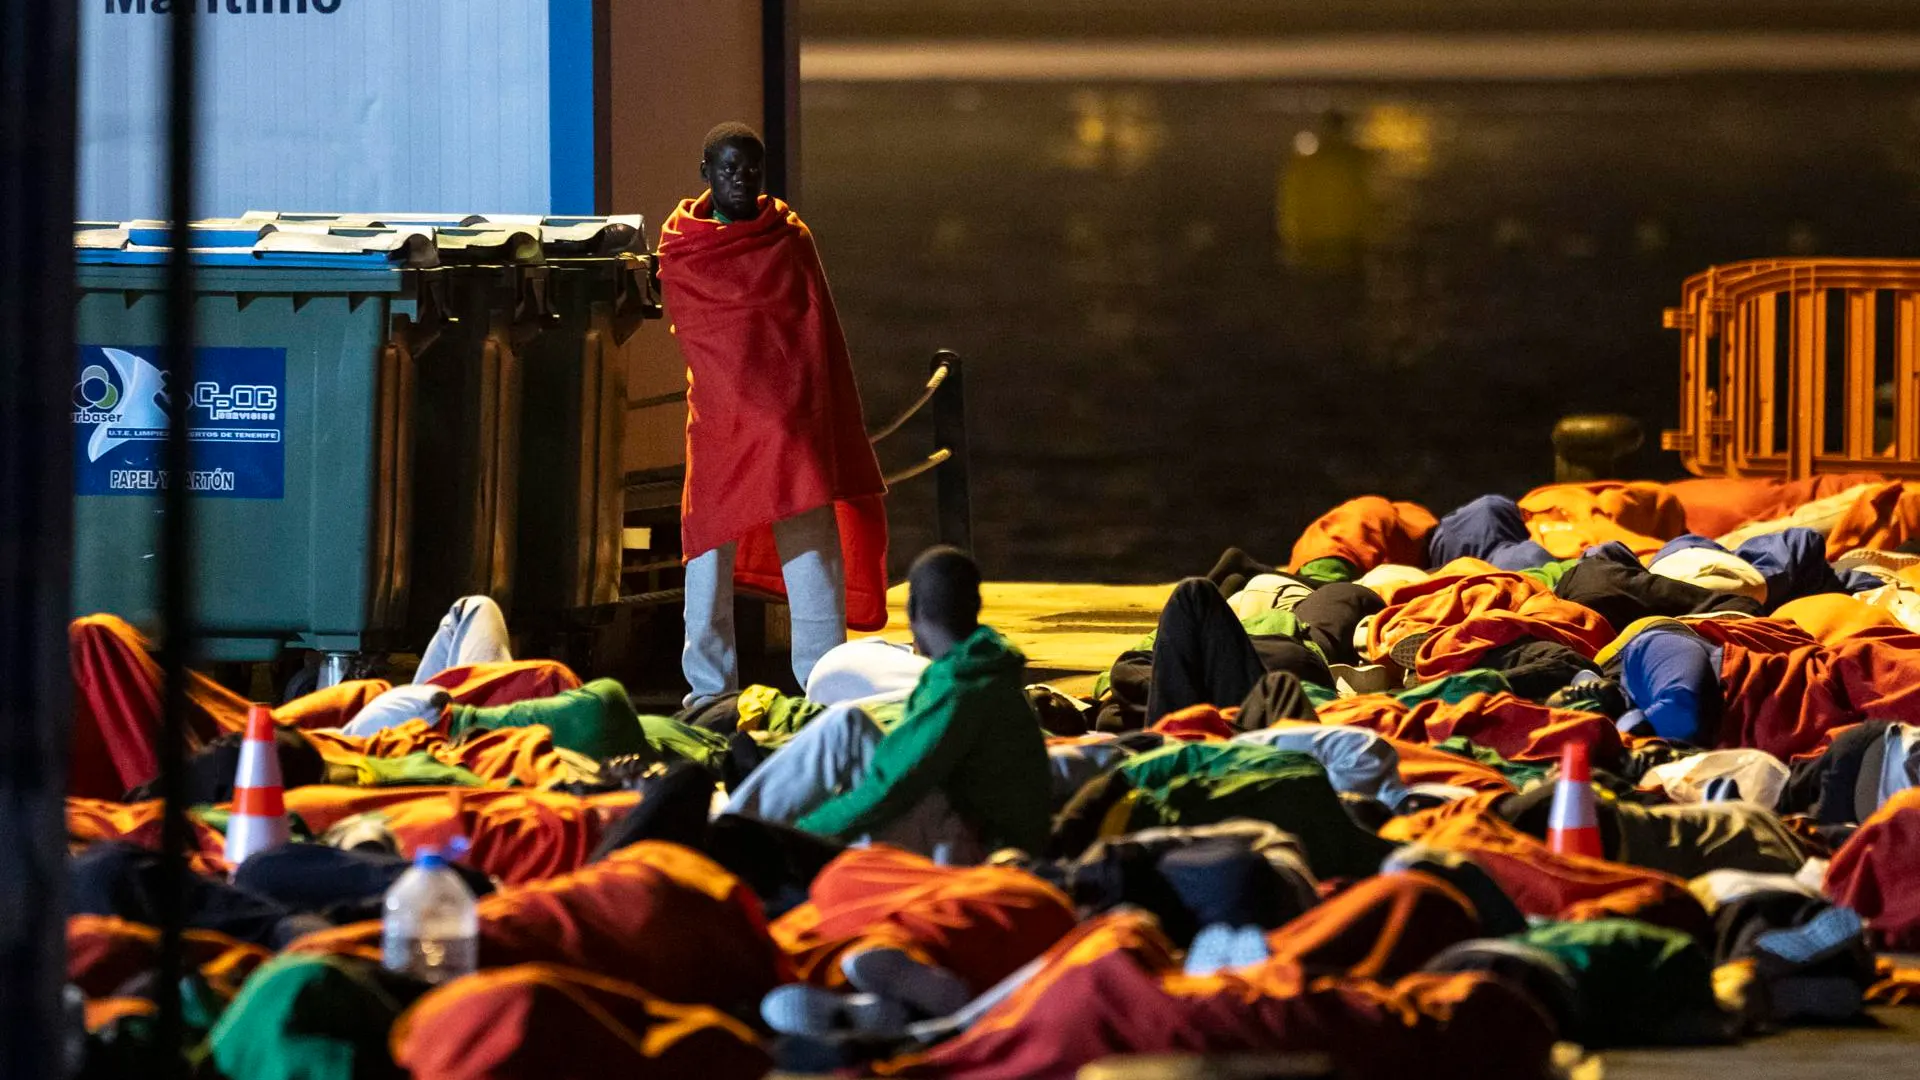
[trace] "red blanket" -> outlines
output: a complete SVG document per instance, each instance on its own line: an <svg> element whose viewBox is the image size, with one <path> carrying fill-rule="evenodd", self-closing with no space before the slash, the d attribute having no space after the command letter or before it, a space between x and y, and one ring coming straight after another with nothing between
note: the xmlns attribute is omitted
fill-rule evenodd
<svg viewBox="0 0 1920 1080"><path fill-rule="evenodd" d="M1755 648L1740 639L1726 640L1721 670L1725 706L1719 728L1718 746L1759 748L1784 760L1819 750L1837 728L1874 718L1902 719L1920 715L1920 635L1882 630L1825 647L1805 638L1806 644L1787 649ZM1721 627L1713 620L1694 624L1724 635L1731 629L1770 624L1776 620L1738 620ZM1776 630L1771 639L1787 642L1803 632L1785 624L1777 624L1792 635Z"/></svg>
<svg viewBox="0 0 1920 1080"><path fill-rule="evenodd" d="M1395 818L1382 831L1383 837L1398 843L1417 843L1466 855L1500 886L1526 915L1563 921L1576 921L1622 914L1689 933L1705 934L1708 927L1708 917L1680 879L1654 870L1596 858L1552 852L1544 842L1521 832L1492 809L1501 794L1489 793Z"/></svg>
<svg viewBox="0 0 1920 1080"><path fill-rule="evenodd" d="M1373 621L1366 651L1373 658L1385 656L1398 641L1417 632L1434 635L1420 649L1418 663L1420 677L1428 679L1473 667L1482 653L1513 640L1522 633L1564 643L1590 657L1615 638L1615 629L1590 609L1557 597L1551 589L1529 576L1502 571L1456 574L1444 568L1428 580L1394 590L1392 601ZM1524 617L1524 623L1499 620L1480 622L1496 613L1509 613Z"/></svg>
<svg viewBox="0 0 1920 1080"><path fill-rule="evenodd" d="M1856 911L1868 922L1875 945L1902 953L1920 949L1920 876L1920 788L1901 791L1872 814L1835 854L1825 878L1825 892L1831 899Z"/></svg>
<svg viewBox="0 0 1920 1080"><path fill-rule="evenodd" d="M845 562L849 626L876 631L886 623L884 481L868 439L848 351L811 233L793 210L776 198L764 197L758 218L723 225L711 218L710 193L682 202L663 228L659 251L665 297L689 372L686 479L682 507L683 554L687 559L737 541L736 578L743 586L784 596L780 562L769 528L774 523L826 505L835 505Z"/></svg>
<svg viewBox="0 0 1920 1080"><path fill-rule="evenodd" d="M1048 949L1075 927L1074 907L1067 896L1040 878L1010 866L945 867L899 849L877 845L847 850L826 866L810 885L810 901L780 917L769 929L803 979L837 989L845 983L839 960L864 948L899 948L921 962L949 969L980 993Z"/></svg>
<svg viewBox="0 0 1920 1080"><path fill-rule="evenodd" d="M558 965L524 964L458 979L423 998L394 1025L391 1044L395 1060L415 1080L513 1080L587 1074L637 1080L696 1077L706 1080L757 1080L767 1074L771 1063L748 1027L714 1007L666 1002L630 983Z"/></svg>
<svg viewBox="0 0 1920 1080"><path fill-rule="evenodd" d="M1205 976L1184 976L1151 916L1124 910L1091 919L1054 947L1038 975L959 1036L924 1051L873 1066L879 1075L997 1080L1072 1076L1084 1064L1119 1053L1325 1052L1345 1077L1392 1080L1418 1075L1423 1078L1543 1075L1554 1035L1548 1018L1522 992L1491 976L1475 973L1394 975L1392 983L1348 975L1317 975L1291 956L1291 934L1307 929L1324 944L1347 922L1356 941L1380 929L1389 971L1419 963L1474 930L1464 912L1430 918L1438 903L1408 919L1382 918L1378 906L1331 908L1325 915L1310 914L1268 935L1279 953L1264 963Z"/></svg>
<svg viewBox="0 0 1920 1080"><path fill-rule="evenodd" d="M758 898L735 877L698 853L664 842L640 841L605 859L562 876L506 887L477 902L480 965L485 970L530 963L557 964L624 981L668 1001L734 1008L750 1007L778 985L795 980L789 963L769 936ZM293 952L380 958L382 924L376 920L338 926L306 935L288 947Z"/></svg>
<svg viewBox="0 0 1920 1080"><path fill-rule="evenodd" d="M114 917L82 914L67 918L67 978L91 1000L106 999L123 992L122 988L140 975L158 970L161 934L159 929ZM182 932L182 947L187 963L196 968L223 1003L232 999L248 976L272 956L267 950L209 930L189 928Z"/></svg>

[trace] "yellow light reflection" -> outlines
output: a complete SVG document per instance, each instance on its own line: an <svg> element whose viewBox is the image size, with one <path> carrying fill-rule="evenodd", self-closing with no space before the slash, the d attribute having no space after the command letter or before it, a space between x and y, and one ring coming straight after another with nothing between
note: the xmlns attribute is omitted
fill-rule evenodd
<svg viewBox="0 0 1920 1080"><path fill-rule="evenodd" d="M1111 169L1122 173L1135 171L1155 157L1166 140L1166 128L1153 97L1147 92L1081 90L1072 96L1068 105L1074 114L1071 137L1059 151L1060 160L1069 167L1085 170Z"/></svg>
<svg viewBox="0 0 1920 1080"><path fill-rule="evenodd" d="M1380 165L1386 172L1405 177L1418 177L1430 171L1433 159L1434 124L1430 111L1400 104L1387 103L1374 105L1366 109L1358 126L1358 143L1376 154Z"/></svg>

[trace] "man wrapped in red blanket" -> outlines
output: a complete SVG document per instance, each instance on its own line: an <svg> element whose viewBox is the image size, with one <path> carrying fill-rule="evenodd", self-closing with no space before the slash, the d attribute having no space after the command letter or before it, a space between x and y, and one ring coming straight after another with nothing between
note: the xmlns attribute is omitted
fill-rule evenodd
<svg viewBox="0 0 1920 1080"><path fill-rule="evenodd" d="M811 233L787 204L762 192L765 144L744 124L723 124L708 134L700 171L711 190L681 204L662 229L659 270L675 334L689 367L686 477L682 505L683 556L686 563L686 638L683 659L691 706L738 689L732 603L734 582L788 596L794 673L803 686L817 657L844 640L847 626L876 630L885 624L885 486L867 436L848 351Z"/></svg>

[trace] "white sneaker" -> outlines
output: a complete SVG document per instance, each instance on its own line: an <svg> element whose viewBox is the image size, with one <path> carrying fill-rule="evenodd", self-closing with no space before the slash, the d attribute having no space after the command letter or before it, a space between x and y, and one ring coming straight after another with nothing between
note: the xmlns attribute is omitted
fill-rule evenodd
<svg viewBox="0 0 1920 1080"><path fill-rule="evenodd" d="M1236 931L1231 951L1232 960L1231 967L1235 969L1251 967L1264 963L1272 957L1263 928L1255 925L1242 926Z"/></svg>
<svg viewBox="0 0 1920 1080"><path fill-rule="evenodd" d="M1335 681L1335 689L1344 697L1387 692L1393 689L1392 674L1386 666L1377 664L1351 665L1335 663L1327 666Z"/></svg>
<svg viewBox="0 0 1920 1080"><path fill-rule="evenodd" d="M1195 936L1187 951L1183 971L1190 976L1207 976L1235 966L1236 951L1239 946L1239 931L1223 923L1213 923L1202 928Z"/></svg>

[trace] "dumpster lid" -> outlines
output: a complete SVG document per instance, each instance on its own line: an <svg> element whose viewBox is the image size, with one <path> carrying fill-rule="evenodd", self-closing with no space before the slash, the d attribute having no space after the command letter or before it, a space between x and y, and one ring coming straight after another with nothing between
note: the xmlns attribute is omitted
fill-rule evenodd
<svg viewBox="0 0 1920 1080"><path fill-rule="evenodd" d="M646 241L643 222L637 214L615 218L552 218L542 228L542 239L548 255L561 257L610 256L645 253Z"/></svg>
<svg viewBox="0 0 1920 1080"><path fill-rule="evenodd" d="M429 268L440 266L439 254L431 230L418 228L400 229L334 229L323 231L273 225L267 227L252 249L257 256L290 256L313 255L384 256L386 263L413 268Z"/></svg>
<svg viewBox="0 0 1920 1080"><path fill-rule="evenodd" d="M125 247L130 241L130 234L128 229L117 223L84 222L75 224L75 246L81 249L116 250Z"/></svg>
<svg viewBox="0 0 1920 1080"><path fill-rule="evenodd" d="M310 212L265 211L252 210L243 214L243 220L282 224L292 223L327 224L342 227L430 227L455 227L485 221L484 216L472 214L407 212L375 213Z"/></svg>
<svg viewBox="0 0 1920 1080"><path fill-rule="evenodd" d="M451 264L487 264L510 263L539 264L542 260L543 254L537 228L477 225L470 227L438 228L436 238L443 260Z"/></svg>
<svg viewBox="0 0 1920 1080"><path fill-rule="evenodd" d="M647 253L644 218L640 215L607 215L467 214L410 212L374 213L300 212L251 210L239 221L300 231L328 232L338 235L349 229L419 230L451 250L446 261L461 263L509 262L538 262L526 244L538 244L544 256L573 258L606 257ZM519 233L531 240L516 239Z"/></svg>
<svg viewBox="0 0 1920 1080"><path fill-rule="evenodd" d="M550 258L605 259L648 254L644 222L639 215L569 216L397 213L359 214L251 210L238 218L209 219L190 223L192 259L198 264L374 268L430 268L446 265L538 265ZM173 237L165 221L138 220L127 222L76 222L76 255L82 263L121 265L160 265L168 261Z"/></svg>
<svg viewBox="0 0 1920 1080"><path fill-rule="evenodd" d="M324 268L393 270L415 268L408 260L410 253L404 249L360 251L262 250L251 247L205 247L189 249L193 264L202 266L251 267L296 269ZM79 248L76 253L78 263L127 266L161 266L171 261L173 249L160 246L128 244L119 248Z"/></svg>
<svg viewBox="0 0 1920 1080"><path fill-rule="evenodd" d="M645 253L644 222L640 215L591 216L480 215L468 227L490 226L523 228L537 237L546 256L553 257L610 257L628 253Z"/></svg>
<svg viewBox="0 0 1920 1080"><path fill-rule="evenodd" d="M261 224L223 219L191 222L188 227L194 248L242 247L252 245L263 232ZM136 220L125 223L131 245L165 247L171 244L171 226L168 222L153 220Z"/></svg>
<svg viewBox="0 0 1920 1080"><path fill-rule="evenodd" d="M431 268L440 264L431 229L343 229L230 219L215 219L189 224L192 259L196 265L377 269L400 268ZM166 222L140 220L119 224L92 222L76 223L75 237L76 257L80 263L115 265L163 265L171 259L171 230Z"/></svg>

